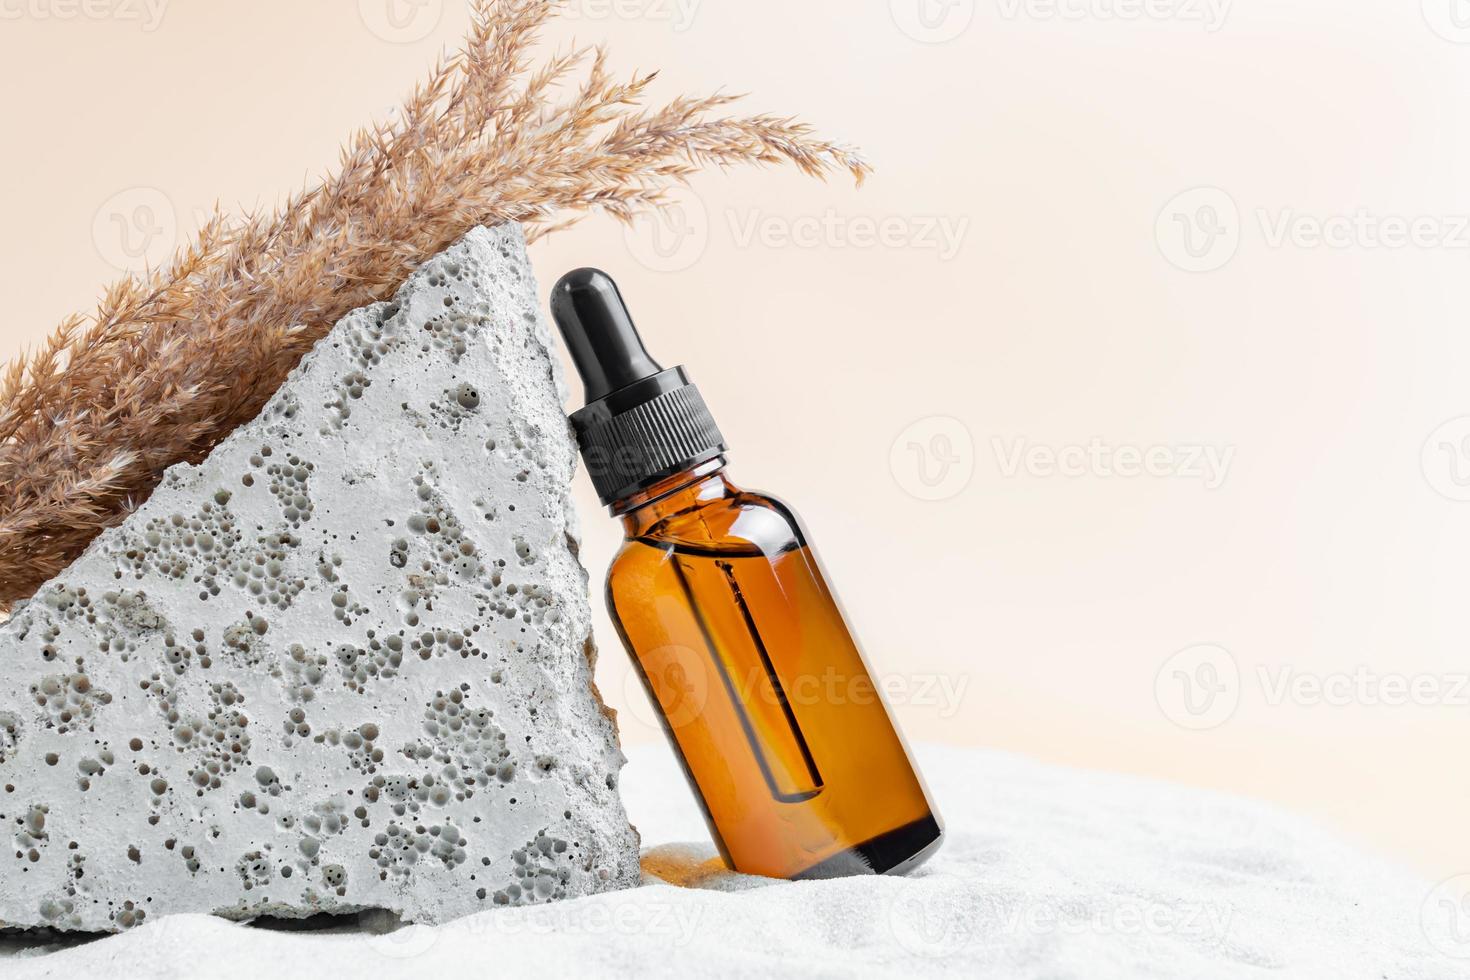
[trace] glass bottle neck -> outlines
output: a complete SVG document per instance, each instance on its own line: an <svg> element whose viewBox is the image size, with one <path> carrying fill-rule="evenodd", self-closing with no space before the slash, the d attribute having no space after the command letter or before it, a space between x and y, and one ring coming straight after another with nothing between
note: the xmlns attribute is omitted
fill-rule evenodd
<svg viewBox="0 0 1470 980"><path fill-rule="evenodd" d="M672 476L645 490L616 502L609 508L613 516L621 517L626 532L631 538L641 535L658 522L676 514L693 509L709 501L725 498L735 492L735 488L725 477L723 471L727 461L722 457L717 457L697 467Z"/></svg>

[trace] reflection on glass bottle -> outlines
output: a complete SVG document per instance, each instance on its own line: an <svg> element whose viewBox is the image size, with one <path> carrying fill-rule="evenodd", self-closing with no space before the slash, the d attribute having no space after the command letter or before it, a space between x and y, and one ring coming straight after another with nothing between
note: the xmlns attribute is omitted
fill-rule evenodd
<svg viewBox="0 0 1470 980"><path fill-rule="evenodd" d="M668 549L669 563L701 635L708 654L773 796L781 802L799 802L815 796L821 789L821 778L735 572L734 557L718 558L719 552L674 548Z"/></svg>

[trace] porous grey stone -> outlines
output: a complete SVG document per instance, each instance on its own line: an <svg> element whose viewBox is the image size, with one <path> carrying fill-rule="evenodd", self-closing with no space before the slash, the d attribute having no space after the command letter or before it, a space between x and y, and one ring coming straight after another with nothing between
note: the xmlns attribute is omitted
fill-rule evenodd
<svg viewBox="0 0 1470 980"><path fill-rule="evenodd" d="M151 498L20 608L0 630L0 860L0 926L116 931L169 912L211 912L238 919L386 908L411 921L440 922L487 907L545 901L635 884L638 842L615 791L621 757L613 725L592 684L589 605L569 493L575 451L561 407L563 390L518 228L477 229L412 275L393 301L349 314L309 354L259 416L226 439L199 466L173 466Z"/></svg>

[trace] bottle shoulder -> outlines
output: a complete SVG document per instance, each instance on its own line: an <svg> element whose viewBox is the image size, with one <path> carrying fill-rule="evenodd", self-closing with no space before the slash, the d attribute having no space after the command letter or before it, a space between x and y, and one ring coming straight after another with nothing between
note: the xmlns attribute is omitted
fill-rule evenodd
<svg viewBox="0 0 1470 980"><path fill-rule="evenodd" d="M618 558L630 551L651 548L656 551L721 556L774 556L806 546L806 536L799 519L790 506L772 495L757 491L736 490L716 499L701 501L691 507L670 514L628 536Z"/></svg>

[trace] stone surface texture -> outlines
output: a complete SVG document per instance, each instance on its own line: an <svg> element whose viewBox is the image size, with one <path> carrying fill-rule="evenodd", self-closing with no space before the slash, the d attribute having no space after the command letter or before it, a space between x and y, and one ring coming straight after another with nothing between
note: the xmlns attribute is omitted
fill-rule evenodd
<svg viewBox="0 0 1470 980"><path fill-rule="evenodd" d="M564 392L518 228L477 229L412 275L395 299L348 315L311 352L263 411L196 466L173 466L151 498L20 608L0 632L0 927L117 931L172 912L210 912L236 919L387 908L410 921L439 923L480 909L543 902L636 884L638 845L615 789L621 757L613 724L592 685L590 617L569 492L575 452L561 405Z"/></svg>

